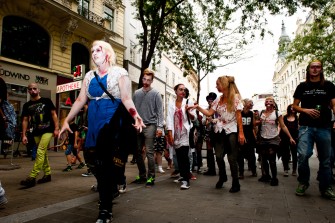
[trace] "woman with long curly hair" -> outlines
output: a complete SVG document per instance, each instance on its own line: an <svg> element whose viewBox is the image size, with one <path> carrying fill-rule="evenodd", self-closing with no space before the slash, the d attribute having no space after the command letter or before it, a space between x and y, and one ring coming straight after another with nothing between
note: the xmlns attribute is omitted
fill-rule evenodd
<svg viewBox="0 0 335 223"><path fill-rule="evenodd" d="M214 121L216 123L214 127L214 147L216 159L219 170L219 179L215 187L219 189L223 187L223 183L227 181L227 177L224 158L226 153L228 156L228 161L230 166L232 179L232 186L229 192L234 193L240 191L240 186L238 176L238 165L237 161L238 153L238 142L242 145L244 144L245 140L242 123L241 112L243 108L240 95L233 76L220 76L216 82L216 88L222 95L213 101L211 108L207 110L195 105L194 107L206 116L210 116L217 112L218 116Z"/></svg>

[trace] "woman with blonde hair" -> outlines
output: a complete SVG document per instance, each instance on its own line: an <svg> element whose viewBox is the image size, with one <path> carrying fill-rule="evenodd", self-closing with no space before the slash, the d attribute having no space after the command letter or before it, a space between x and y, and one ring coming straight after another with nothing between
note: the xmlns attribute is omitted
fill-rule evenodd
<svg viewBox="0 0 335 223"><path fill-rule="evenodd" d="M238 176L238 165L237 161L238 153L238 143L243 145L245 141L242 124L241 111L243 108L240 95L233 76L220 76L216 82L216 88L222 95L214 100L210 109L206 110L196 105L192 107L195 108L205 115L210 116L217 112L218 118L212 120L216 123L214 126L214 147L216 159L219 170L219 179L215 187L219 189L223 187L223 183L227 181L227 177L224 158L226 153L228 156L228 161L230 166L232 179L232 186L229 192L234 193L240 191L240 186Z"/></svg>
<svg viewBox="0 0 335 223"><path fill-rule="evenodd" d="M126 143L136 140L136 131L134 140L129 139L134 135L128 135L132 133L131 128L128 132L127 140L126 141L124 131L121 126L121 122L125 121L126 117L121 114L123 110L118 110L122 104L132 117L135 129L140 132L145 126L135 107L130 94L130 82L127 71L121 67L115 66L116 58L115 54L110 44L106 42L98 40L93 42L91 50L92 60L96 67L96 69L89 71L85 76L80 93L64 122L61 130L60 135L66 131L72 132L69 126L69 122L76 116L88 101L88 133L87 131L84 153L86 162L97 180L100 203L99 206L99 214L97 219L97 223L110 222L113 216L112 211L114 192L117 188L118 177L120 177L116 171L116 165L114 165L113 157L117 149L123 150L127 148Z"/></svg>

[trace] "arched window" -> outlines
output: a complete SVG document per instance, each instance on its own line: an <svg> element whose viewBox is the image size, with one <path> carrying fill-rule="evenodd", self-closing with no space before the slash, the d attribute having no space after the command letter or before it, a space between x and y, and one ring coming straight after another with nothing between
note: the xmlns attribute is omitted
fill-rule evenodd
<svg viewBox="0 0 335 223"><path fill-rule="evenodd" d="M15 16L6 16L3 20L2 40L1 47L1 55L9 58L45 67L49 67L50 42L50 38L48 34L42 27L31 21L27 19L21 17Z"/></svg>
<svg viewBox="0 0 335 223"><path fill-rule="evenodd" d="M90 70L89 65L90 55L89 50L83 45L78 43L74 43L72 44L71 55L71 70L77 65L85 64L85 73L89 71ZM72 71L71 73L73 73Z"/></svg>

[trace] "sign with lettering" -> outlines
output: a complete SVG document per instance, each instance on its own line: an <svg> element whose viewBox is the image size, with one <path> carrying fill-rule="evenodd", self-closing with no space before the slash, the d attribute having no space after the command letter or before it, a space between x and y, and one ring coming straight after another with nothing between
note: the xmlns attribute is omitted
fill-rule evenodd
<svg viewBox="0 0 335 223"><path fill-rule="evenodd" d="M35 83L46 85L48 85L48 78L42 77L43 76L38 76L36 75Z"/></svg>
<svg viewBox="0 0 335 223"><path fill-rule="evenodd" d="M11 77L11 78L20 79L27 81L31 80L29 75L16 72L9 70L4 69L0 64L0 76Z"/></svg>
<svg viewBox="0 0 335 223"><path fill-rule="evenodd" d="M57 85L57 88L56 93L60 93L64 92L71 91L79 89L81 89L82 85L82 81L75 81L77 82L72 82L60 85Z"/></svg>

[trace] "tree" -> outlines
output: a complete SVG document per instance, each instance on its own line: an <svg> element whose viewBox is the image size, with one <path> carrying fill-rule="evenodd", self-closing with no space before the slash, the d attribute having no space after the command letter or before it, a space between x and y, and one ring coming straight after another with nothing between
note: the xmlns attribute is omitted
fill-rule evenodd
<svg viewBox="0 0 335 223"><path fill-rule="evenodd" d="M287 50L287 55L286 59L289 61L296 60L300 62L308 59L312 59L317 58L323 62L325 74L328 76L335 72L335 11L334 9L335 5L332 1L324 7L312 12L310 16L314 17L314 22L310 24L306 24L306 29L304 29L302 33L298 34L292 42L287 48L281 48L280 51Z"/></svg>
<svg viewBox="0 0 335 223"><path fill-rule="evenodd" d="M209 0L205 1L199 0L134 0L133 5L137 10L136 18L141 21L143 32L138 36L140 45L142 47L141 70L141 74L139 80L139 88L142 88L142 82L143 72L150 64L153 58L160 58L161 53L171 50L171 46L173 46L176 61L185 62L184 66L192 66L196 65L195 61L199 63L195 69L198 73L204 69L211 71L215 69L215 64L213 65L212 59L215 60L216 56L212 55L207 57L194 51L184 51L183 48L186 43L189 45L197 43L197 46L202 46L207 44L203 41L205 37L214 35L213 31L217 28L225 29L224 25L233 20L233 14L240 14L241 22L238 27L233 29L242 34L251 31L251 37L255 36L253 30L260 30L260 35L264 36L266 32L264 27L267 22L264 16L265 10L269 10L273 14L277 14L286 9L288 14L292 14L301 6L309 6L313 8L317 8L327 3L328 0L235 0L228 1L220 0ZM197 28L190 29L190 24L197 21L196 17L207 16L209 12L216 12L212 19L208 24L209 29L204 28L202 32L196 33ZM171 35L171 31L177 27L180 30L189 30L187 34L180 32L176 32L177 35ZM223 43L218 43L217 45L207 46L207 49L213 49L218 47ZM175 42L182 40L186 35L189 42ZM200 65L202 58L208 63ZM195 22L191 27L198 27ZM197 6L197 11L193 9Z"/></svg>

